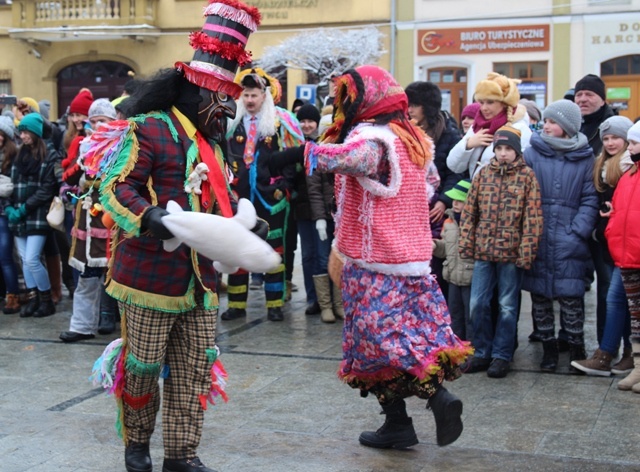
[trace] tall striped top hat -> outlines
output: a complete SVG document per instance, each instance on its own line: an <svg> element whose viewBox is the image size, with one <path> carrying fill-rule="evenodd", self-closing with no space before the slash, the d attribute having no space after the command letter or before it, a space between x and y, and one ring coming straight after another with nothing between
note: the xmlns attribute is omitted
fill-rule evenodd
<svg viewBox="0 0 640 472"><path fill-rule="evenodd" d="M204 9L205 23L201 31L190 33L190 44L195 50L194 56L190 63L176 62L176 68L184 73L185 78L190 82L203 88L218 92L225 93L235 98L239 97L243 88L234 81L237 69L251 62L251 52L244 50L250 34L255 32L260 23L261 16L257 8L249 6L238 0L209 0L209 4Z"/></svg>

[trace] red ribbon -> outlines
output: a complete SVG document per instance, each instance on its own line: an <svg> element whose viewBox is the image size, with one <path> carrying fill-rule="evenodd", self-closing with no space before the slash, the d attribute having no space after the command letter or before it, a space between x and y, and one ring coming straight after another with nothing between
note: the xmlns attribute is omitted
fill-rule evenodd
<svg viewBox="0 0 640 472"><path fill-rule="evenodd" d="M209 170L207 175L208 179L202 182L201 204L204 209L208 209L211 204L211 191L212 189L218 202L222 215L226 217L233 217L229 195L227 189L226 180L219 163L209 142L202 136L200 132L196 132L197 143L202 163L206 164Z"/></svg>

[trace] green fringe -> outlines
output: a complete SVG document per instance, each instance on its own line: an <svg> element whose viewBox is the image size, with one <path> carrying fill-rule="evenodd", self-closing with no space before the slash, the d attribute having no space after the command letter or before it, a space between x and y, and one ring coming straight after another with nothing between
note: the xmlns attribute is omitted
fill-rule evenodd
<svg viewBox="0 0 640 472"><path fill-rule="evenodd" d="M283 235L283 229L276 229L274 230L268 231L267 238L267 240L281 238Z"/></svg>
<svg viewBox="0 0 640 472"><path fill-rule="evenodd" d="M116 421L114 426L117 434L120 439L124 440L124 433L123 414L123 410L122 401L118 402L117 415Z"/></svg>
<svg viewBox="0 0 640 472"><path fill-rule="evenodd" d="M159 375L161 367L161 363L155 363L149 364L141 362L135 358L133 354L129 353L127 357L125 365L125 369L133 374L138 376L149 377L154 377Z"/></svg>
<svg viewBox="0 0 640 472"><path fill-rule="evenodd" d="M195 287L194 278L192 277L185 295L178 297L171 297L139 290L123 285L112 279L107 288L107 293L117 300L130 304L144 308L176 314L193 309L196 305L195 296L194 297Z"/></svg>
<svg viewBox="0 0 640 472"><path fill-rule="evenodd" d="M217 350L218 349L205 349L206 356L208 361L211 366L216 360L218 355Z"/></svg>
<svg viewBox="0 0 640 472"><path fill-rule="evenodd" d="M208 291L204 293L204 301L203 299L204 308L208 310L218 310L219 306L219 299L216 293L215 293Z"/></svg>
<svg viewBox="0 0 640 472"><path fill-rule="evenodd" d="M274 215L284 210L288 210L289 204L288 200L284 197L282 200L275 205L271 207L270 214Z"/></svg>

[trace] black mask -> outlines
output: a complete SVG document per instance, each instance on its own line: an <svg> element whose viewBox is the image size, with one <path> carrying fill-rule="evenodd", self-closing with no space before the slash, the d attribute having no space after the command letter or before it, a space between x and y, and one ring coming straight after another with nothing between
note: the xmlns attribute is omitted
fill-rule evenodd
<svg viewBox="0 0 640 472"><path fill-rule="evenodd" d="M227 118L231 119L235 118L236 110L236 103L233 98L221 92L216 92L201 88L200 91L200 96L202 100L199 105L196 125L199 131L209 138L216 142L220 143L224 142L227 129Z"/></svg>

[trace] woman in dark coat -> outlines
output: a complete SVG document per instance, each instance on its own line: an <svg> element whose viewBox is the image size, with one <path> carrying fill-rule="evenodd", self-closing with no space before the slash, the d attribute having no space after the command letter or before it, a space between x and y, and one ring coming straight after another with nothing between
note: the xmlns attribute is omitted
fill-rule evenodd
<svg viewBox="0 0 640 472"><path fill-rule="evenodd" d="M28 292L28 302L21 312L20 317L43 317L55 314L55 306L51 298L51 285L47 270L41 261L41 255L47 236L52 230L46 219L52 200L58 190L58 182L53 169L60 156L52 147L48 149L43 139L44 125L43 117L36 113L30 113L23 118L18 127L23 144L19 152L11 173L12 182L14 186L12 204L5 211L21 257L25 282Z"/></svg>

